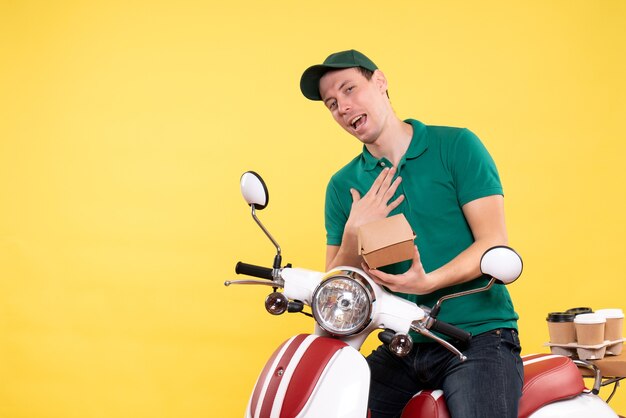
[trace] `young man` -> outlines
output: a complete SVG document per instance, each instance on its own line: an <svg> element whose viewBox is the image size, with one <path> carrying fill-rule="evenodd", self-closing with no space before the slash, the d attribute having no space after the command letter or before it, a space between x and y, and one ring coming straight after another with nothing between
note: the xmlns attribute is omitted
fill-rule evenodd
<svg viewBox="0 0 626 418"><path fill-rule="evenodd" d="M363 152L331 177L326 193L325 218L327 233L327 269L341 265L363 267L375 281L399 295L420 305L432 306L443 295L484 286L487 279L481 276L479 265L481 254L491 246L507 244L502 189L495 164L478 138L467 129L425 125L414 119L403 121L396 116L389 100L386 77L369 58L354 49L329 55L323 64L310 67L303 73L300 85L302 92L307 99L322 101L340 126L364 144ZM469 359L462 363L442 346L418 335L412 335L416 345L407 357L397 359L383 344L367 358L372 375L370 398L371 417L396 417L415 393L422 389L443 388L449 410L454 418L517 417L517 408L523 382L523 373L517 329L517 316L505 285L495 285L489 291L444 301L439 318L472 333L472 339L463 352ZM357 252L357 231L359 226L398 213L405 215L417 236L413 260L370 271Z"/></svg>

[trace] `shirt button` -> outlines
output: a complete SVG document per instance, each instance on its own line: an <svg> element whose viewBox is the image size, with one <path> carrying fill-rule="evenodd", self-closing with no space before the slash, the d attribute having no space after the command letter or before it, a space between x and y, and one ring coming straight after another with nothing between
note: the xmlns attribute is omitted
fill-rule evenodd
<svg viewBox="0 0 626 418"><path fill-rule="evenodd" d="M385 167L386 163L385 165L385 162L380 162L380 165L383 167Z"/></svg>

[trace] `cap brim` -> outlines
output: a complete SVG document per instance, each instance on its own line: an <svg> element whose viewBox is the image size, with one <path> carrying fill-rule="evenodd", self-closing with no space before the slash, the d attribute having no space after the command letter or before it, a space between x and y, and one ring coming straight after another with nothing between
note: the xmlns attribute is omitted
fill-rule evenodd
<svg viewBox="0 0 626 418"><path fill-rule="evenodd" d="M301 91L305 97L311 100L322 100L319 90L319 81L328 71L332 70L356 67L355 65L335 64L329 64L325 65L314 65L305 70L301 78L300 83Z"/></svg>

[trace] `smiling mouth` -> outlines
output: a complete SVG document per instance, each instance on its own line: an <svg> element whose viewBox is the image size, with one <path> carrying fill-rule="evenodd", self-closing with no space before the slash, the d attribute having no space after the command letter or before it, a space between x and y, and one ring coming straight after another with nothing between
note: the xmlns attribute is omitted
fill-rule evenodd
<svg viewBox="0 0 626 418"><path fill-rule="evenodd" d="M350 124L354 130L357 130L358 128L359 127L365 123L366 119L365 113L354 118Z"/></svg>

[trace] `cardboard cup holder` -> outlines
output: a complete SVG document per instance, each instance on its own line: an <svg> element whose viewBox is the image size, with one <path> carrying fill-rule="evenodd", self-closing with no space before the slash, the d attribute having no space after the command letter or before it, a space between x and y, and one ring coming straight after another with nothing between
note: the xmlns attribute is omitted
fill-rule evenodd
<svg viewBox="0 0 626 418"><path fill-rule="evenodd" d="M615 341L610 341L607 347L606 355L607 354L616 356L621 354L623 346L624 341L626 341L626 338L623 338L623 339Z"/></svg>
<svg viewBox="0 0 626 418"><path fill-rule="evenodd" d="M596 360L604 358L607 355L618 355L621 351L623 343L626 339L622 337L622 339L611 341L607 340L600 344L592 345L582 345L575 343L560 344L556 343L545 343L546 346L550 347L552 354L563 355L569 357L578 358L582 360Z"/></svg>

